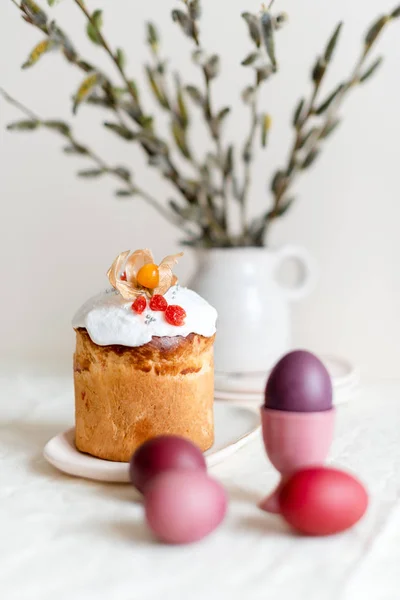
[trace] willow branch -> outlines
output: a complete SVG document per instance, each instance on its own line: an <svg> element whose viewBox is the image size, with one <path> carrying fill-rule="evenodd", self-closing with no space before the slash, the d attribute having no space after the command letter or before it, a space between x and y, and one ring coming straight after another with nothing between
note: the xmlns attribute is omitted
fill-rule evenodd
<svg viewBox="0 0 400 600"><path fill-rule="evenodd" d="M225 157L224 150L222 145L220 123L213 107L212 88L211 81L218 75L218 63L219 59L215 54L209 61L201 65L201 69L204 80L205 93L202 105L204 119L209 130L211 137L215 144L218 169L221 176L220 184L215 187L209 182L208 189L206 194L207 204L207 213L211 227L218 234L218 241L224 244L229 243L228 218L228 181L225 171ZM189 10L182 23L181 17L173 18L179 22L184 32L192 40L199 51L202 50L198 23L199 15L191 11L191 3L187 0L183 0ZM221 217L218 213L214 201L218 195L222 200L222 204ZM200 166L201 172L201 177L204 178L204 167ZM204 193L202 196L202 204L204 204ZM210 187L212 187L212 193L210 193ZM181 11L173 11L178 13Z"/></svg>
<svg viewBox="0 0 400 600"><path fill-rule="evenodd" d="M226 232L228 232L228 197L227 182L222 172L225 158L222 143L221 135L219 126L213 127L213 123L217 123L217 119L214 112L212 95L211 82L205 67L202 67L205 84L206 94L205 103L205 111L206 121L208 124L211 136L215 143L218 163L221 167L221 184L222 182L221 190L223 214L223 226ZM200 40L198 32L195 39L197 47L200 47Z"/></svg>
<svg viewBox="0 0 400 600"><path fill-rule="evenodd" d="M177 219L150 194L144 190L121 173L119 169L111 166L102 158L88 146L79 141L74 135L69 126L64 132L59 129L52 129L53 132L57 133L70 142L72 146L80 148L83 154L87 157L106 174L110 175L123 182L125 188L134 195L140 196L145 201L164 218L174 225L181 228L187 234L192 235L191 231L184 227L182 222ZM33 121L38 126L46 128L46 121L24 105L12 97L4 90L0 87L0 93L8 103L14 106Z"/></svg>
<svg viewBox="0 0 400 600"><path fill-rule="evenodd" d="M165 72L158 74L161 82L161 91L163 98L163 102L161 106L171 117L173 124L176 119L180 120L179 108L175 102L173 96L170 92L167 78ZM187 136L187 131L189 124L188 120L182 128L186 147L185 152L181 152L181 154L197 173L201 175L202 167L194 155L192 146L189 143ZM163 64L163 60L160 54L157 44L151 48L155 62L156 70Z"/></svg>
<svg viewBox="0 0 400 600"><path fill-rule="evenodd" d="M210 132L210 134L215 143L217 159L220 166L221 174L221 187L222 207L222 226L227 236L228 234L228 199L227 180L223 173L225 156L222 144L220 128L218 125L218 120L214 111L212 94L211 81L212 77L208 72L206 65L202 65L202 70L205 86L204 116ZM200 37L200 33L196 17L190 18L192 22L192 32L191 37L198 49L202 49ZM186 0L183 1L187 4Z"/></svg>
<svg viewBox="0 0 400 600"><path fill-rule="evenodd" d="M158 31L150 21L147 25L147 40L153 60L153 65L146 68L151 89L160 107L170 115L172 134L175 143L181 154L187 161L198 175L198 190L196 194L196 202L201 210L202 218L201 217L203 233L206 237L210 237L216 242L226 243L227 237L223 225L218 218L215 209L214 198L222 195L220 188L214 186L209 173L205 166L196 157L189 139L190 119L183 92L184 88L178 75L175 74L176 95L170 91L169 80L167 76L166 62L160 52L160 40ZM198 30L194 26L194 31Z"/></svg>
<svg viewBox="0 0 400 600"><path fill-rule="evenodd" d="M89 22L94 27L100 43L116 67L120 74L134 103L137 104L137 98L136 91L133 86L132 83L127 76L124 68L111 49L111 48L101 31L97 26L82 0L74 0L75 2L84 14ZM166 159L171 170L170 180L176 185L180 176L179 172L172 160L169 153L166 154ZM184 194L181 187L177 185L180 192Z"/></svg>
<svg viewBox="0 0 400 600"><path fill-rule="evenodd" d="M113 54L109 45L97 27L93 23L89 14L81 0L75 0L83 11L86 17L95 28L96 33L105 45L107 53L109 54L121 75L134 104L130 107L129 105L125 106L114 97L112 103L107 104L107 107L115 113L121 123L121 112L125 113L137 123L141 129L144 129L140 119L144 116L138 102L133 84L129 81L123 68L118 63L117 59ZM101 74L105 82L102 87L107 97L109 91L113 86L106 76L98 69L82 58L76 53L69 53L64 51L63 53L67 61L73 64L81 70L86 73L93 71ZM190 203L193 199L186 193L186 180L181 177L171 158L168 153L166 157L169 169L167 174L162 171L162 176L170 181L184 198ZM48 27L47 23L37 23L27 18L28 22L49 37L51 36L51 32ZM140 142L142 149L150 156L144 144ZM18 8L26 15L25 10L17 4ZM134 111L128 110L134 107Z"/></svg>
<svg viewBox="0 0 400 600"><path fill-rule="evenodd" d="M312 93L307 106L305 114L300 123L295 126L295 138L290 152L287 166L285 170L286 175L286 179L279 188L275 192L273 209L269 215L269 223L278 216L278 214L282 200L285 196L293 182L295 175L299 170L299 166L297 162L297 154L301 146L304 133L309 123L310 119L315 113L315 104L317 100L323 77L319 81L315 82L314 81Z"/></svg>
<svg viewBox="0 0 400 600"><path fill-rule="evenodd" d="M316 103L325 70L321 78L314 83L313 91L306 110L296 126L295 137L286 168L282 170L283 176L280 184L274 192L274 201L272 210L266 216L264 233L266 233L273 220L278 217L282 204L298 173L305 168L304 163L299 158L300 149L305 156L311 156L311 152L316 155L319 149L319 144L325 139L327 130L336 123L339 111L344 101L352 90L361 83L366 60L369 56L381 32L386 25L395 18L395 13L380 19L375 26L379 26L377 32L372 38L370 42L365 42L360 56L348 79L339 86L333 100L322 117L322 122L312 131L303 147L303 141L307 133L306 129L313 117L319 113Z"/></svg>
<svg viewBox="0 0 400 600"><path fill-rule="evenodd" d="M109 56L119 72L131 96L134 103L136 104L137 101L136 92L128 78L125 73L124 69L111 49L108 43L103 35L101 31L97 26L82 0L74 0L96 31L97 36L102 46L105 50Z"/></svg>
<svg viewBox="0 0 400 600"><path fill-rule="evenodd" d="M245 236L247 232L247 202L251 184L252 165L254 150L254 146L259 117L258 110L259 93L261 84L259 81L257 76L256 81L256 85L254 89L254 93L251 104L251 126L249 136L245 147L246 157L245 161L244 184L240 200L241 220L241 227L243 236Z"/></svg>

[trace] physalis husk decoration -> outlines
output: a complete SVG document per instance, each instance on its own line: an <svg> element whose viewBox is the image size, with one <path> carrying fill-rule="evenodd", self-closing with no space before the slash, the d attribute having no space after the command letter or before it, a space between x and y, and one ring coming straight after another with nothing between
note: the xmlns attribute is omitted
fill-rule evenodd
<svg viewBox="0 0 400 600"><path fill-rule="evenodd" d="M150 297L157 294L164 295L171 287L177 283L178 279L173 273L172 269L177 262L179 258L183 256L183 252L165 257L159 265L155 265L152 253L149 249L141 249L134 252L127 251L120 254L113 263L107 274L111 285L120 293L125 300L133 300L140 295L145 294Z"/></svg>

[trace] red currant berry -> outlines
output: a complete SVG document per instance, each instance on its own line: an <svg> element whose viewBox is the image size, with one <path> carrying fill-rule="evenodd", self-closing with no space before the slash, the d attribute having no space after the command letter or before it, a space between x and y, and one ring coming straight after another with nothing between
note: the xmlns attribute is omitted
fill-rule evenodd
<svg viewBox="0 0 400 600"><path fill-rule="evenodd" d="M138 314L142 314L146 308L147 304L145 296L138 296L132 305L132 310Z"/></svg>
<svg viewBox="0 0 400 600"><path fill-rule="evenodd" d="M182 326L186 317L186 313L183 308L177 305L170 305L166 310L165 315L166 321L170 324L176 326Z"/></svg>
<svg viewBox="0 0 400 600"><path fill-rule="evenodd" d="M150 302L150 309L154 311L164 311L168 308L168 304L164 296L155 294L151 299Z"/></svg>
<svg viewBox="0 0 400 600"><path fill-rule="evenodd" d="M125 271L121 276L121 278L120 276L121 281L127 281L127 276Z"/></svg>

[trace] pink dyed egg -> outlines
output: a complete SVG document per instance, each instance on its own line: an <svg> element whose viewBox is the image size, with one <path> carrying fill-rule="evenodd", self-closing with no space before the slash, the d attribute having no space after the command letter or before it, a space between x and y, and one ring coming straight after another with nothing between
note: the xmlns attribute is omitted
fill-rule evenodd
<svg viewBox="0 0 400 600"><path fill-rule="evenodd" d="M145 490L144 499L146 520L150 528L159 539L167 543L178 544L190 543L200 540L215 530L225 517L227 506L227 497L225 491L221 485L202 471L167 471L157 476L148 483Z"/></svg>
<svg viewBox="0 0 400 600"><path fill-rule="evenodd" d="M280 511L285 520L295 529L305 534L317 536L322 536L334 534L347 530L356 524L366 512L368 504L368 495L363 485L350 474L335 469L320 467L305 469L297 472L288 480L281 490L279 498Z"/></svg>

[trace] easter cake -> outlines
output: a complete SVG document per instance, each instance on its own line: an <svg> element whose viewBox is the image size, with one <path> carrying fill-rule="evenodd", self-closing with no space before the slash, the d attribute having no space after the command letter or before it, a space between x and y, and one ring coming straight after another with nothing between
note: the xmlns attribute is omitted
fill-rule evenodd
<svg viewBox="0 0 400 600"><path fill-rule="evenodd" d="M179 435L188 438L204 451L212 446L214 438L213 409L214 385L213 347L216 330L217 312L204 299L189 289L180 287L172 270L181 254L167 257L157 266L149 250L138 250L132 253L126 251L118 256L107 274L112 287L92 298L82 306L73 319L73 326L76 332L76 349L74 357L76 444L78 450L106 460L128 462L135 449L148 439L165 434Z"/></svg>

